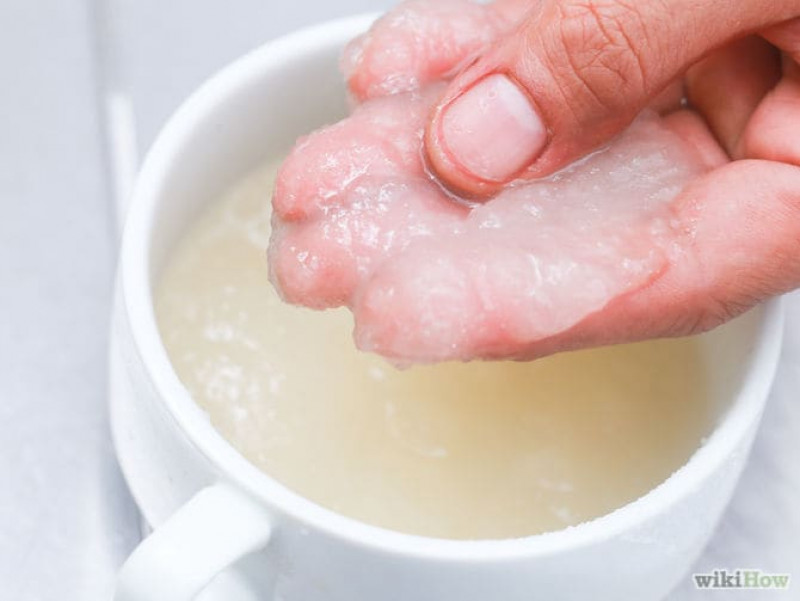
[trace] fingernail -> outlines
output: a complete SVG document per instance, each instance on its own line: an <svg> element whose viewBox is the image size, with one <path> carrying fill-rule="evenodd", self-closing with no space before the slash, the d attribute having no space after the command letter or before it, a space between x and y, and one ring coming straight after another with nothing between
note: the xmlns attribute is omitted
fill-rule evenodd
<svg viewBox="0 0 800 601"><path fill-rule="evenodd" d="M482 179L497 182L505 182L535 160L546 144L547 133L544 124L525 93L505 75L495 74L482 79L445 108L441 118L440 141L443 149L455 163L468 172Z"/></svg>

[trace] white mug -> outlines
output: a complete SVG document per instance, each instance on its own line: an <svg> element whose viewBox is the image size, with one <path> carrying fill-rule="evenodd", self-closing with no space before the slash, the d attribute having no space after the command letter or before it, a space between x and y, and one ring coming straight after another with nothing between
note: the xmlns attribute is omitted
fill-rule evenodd
<svg viewBox="0 0 800 601"><path fill-rule="evenodd" d="M782 310L776 299L702 338L703 357L710 376L710 393L720 409L718 422L703 446L665 482L631 503L597 519L559 531L516 539L488 541L443 540L403 534L358 522L310 502L256 469L214 430L207 416L193 401L174 373L156 327L152 298L153 284L171 249L187 225L225 189L260 164L285 152L297 136L345 114L345 94L336 63L344 43L370 26L372 15L336 21L294 33L260 48L229 66L199 89L170 120L145 160L129 211L120 260L111 345L111 400L113 435L121 467L145 520L156 529L128 559L119 577L116 601L186 601L200 595L202 599L309 601L484 601L585 600L642 601L660 599L683 577L708 540L734 488L753 439L777 363L782 333Z"/></svg>

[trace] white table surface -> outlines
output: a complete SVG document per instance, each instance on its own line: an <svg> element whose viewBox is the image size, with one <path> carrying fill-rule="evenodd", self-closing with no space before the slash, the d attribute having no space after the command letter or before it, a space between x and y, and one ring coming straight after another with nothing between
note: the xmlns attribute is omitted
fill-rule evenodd
<svg viewBox="0 0 800 601"><path fill-rule="evenodd" d="M0 208L0 457L0 598L18 601L90 601L110 598L115 570L139 538L138 516L117 470L109 440L106 407L106 334L121 203L142 154L167 116L203 78L249 48L299 26L337 16L387 7L387 0L237 0L105 0L42 1L0 0ZM788 334L778 378L749 465L712 543L697 564L697 571L744 567L800 575L800 405L800 294L789 297ZM750 600L800 599L799 582L789 592L737 593L695 591L688 577L669 601L735 597Z"/></svg>

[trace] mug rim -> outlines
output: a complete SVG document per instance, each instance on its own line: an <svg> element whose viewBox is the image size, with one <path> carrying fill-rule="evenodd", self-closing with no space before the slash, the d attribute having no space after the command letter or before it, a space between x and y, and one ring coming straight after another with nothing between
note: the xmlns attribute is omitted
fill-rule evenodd
<svg viewBox="0 0 800 601"><path fill-rule="evenodd" d="M742 383L729 401L729 407L701 446L663 482L626 504L591 520L553 531L516 538L480 540L443 539L404 533L358 521L326 508L298 494L254 466L213 427L205 412L195 403L173 369L157 327L150 274L151 236L165 181L173 163L179 161L189 135L197 125L249 87L252 81L269 76L270 70L309 53L329 52L366 30L378 15L370 13L333 20L297 30L252 50L215 73L185 100L162 128L144 160L131 197L120 254L119 281L125 310L136 353L166 410L197 451L227 479L269 507L310 527L351 543L389 552L441 560L481 561L554 554L596 543L646 523L697 489L740 445L751 427L758 421L777 367L783 332L783 311L780 297L764 303L754 346Z"/></svg>

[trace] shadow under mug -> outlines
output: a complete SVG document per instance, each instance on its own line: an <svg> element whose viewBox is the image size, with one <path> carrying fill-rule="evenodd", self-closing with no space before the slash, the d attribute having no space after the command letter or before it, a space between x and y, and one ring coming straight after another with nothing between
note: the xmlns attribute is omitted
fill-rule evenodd
<svg viewBox="0 0 800 601"><path fill-rule="evenodd" d="M479 601L586 600L642 601L660 599L683 577L708 540L740 475L775 371L781 342L782 310L778 299L701 338L702 353L711 381L710 391L721 410L714 430L689 461L659 486L631 503L597 519L559 531L516 539L491 541L454 541L407 535L367 525L325 509L297 495L251 465L220 436L178 380L159 337L152 302L153 283L174 244L193 219L231 185L268 159L282 155L299 135L346 114L345 96L336 61L344 44L369 26L375 16L360 16L305 29L268 44L238 60L203 85L171 118L147 157L134 192L122 246L112 327L111 360L111 415L115 446L125 478L144 517L156 530L135 551L120 572L116 601L183 601L191 599L314 601Z"/></svg>

